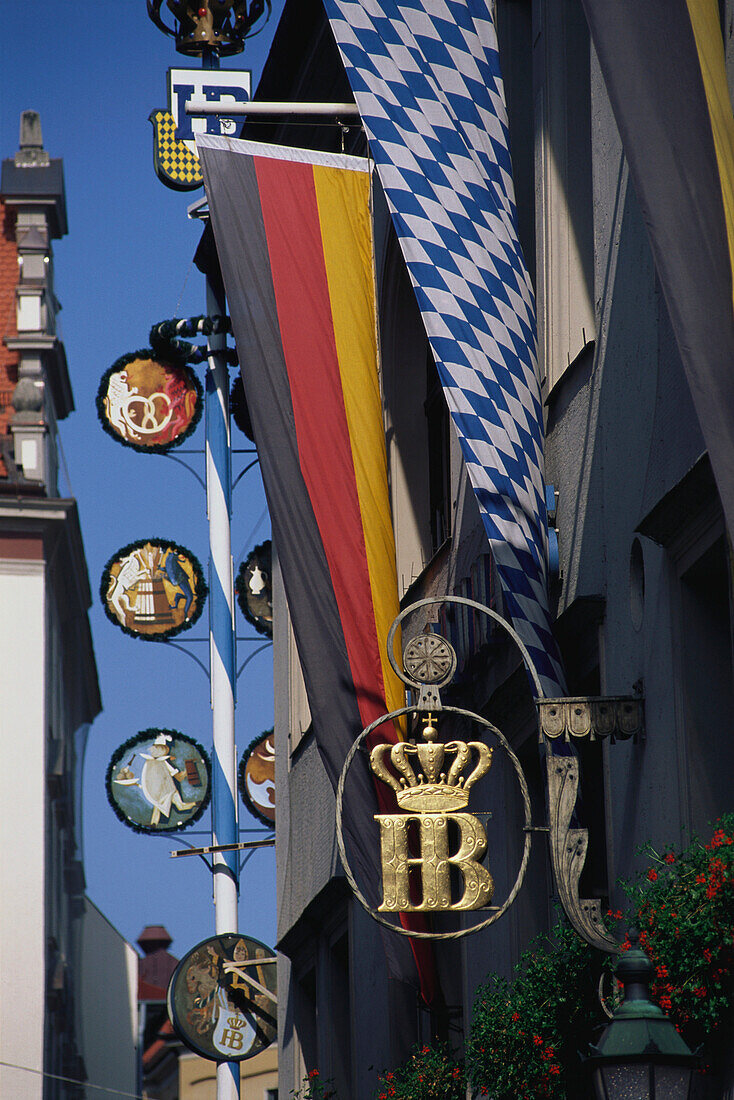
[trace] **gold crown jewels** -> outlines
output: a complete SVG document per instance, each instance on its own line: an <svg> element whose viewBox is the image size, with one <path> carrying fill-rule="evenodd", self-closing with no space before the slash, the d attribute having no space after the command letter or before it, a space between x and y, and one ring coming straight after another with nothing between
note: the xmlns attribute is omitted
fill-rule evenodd
<svg viewBox="0 0 734 1100"><path fill-rule="evenodd" d="M445 744L438 740L438 731L429 713L422 732L424 743L414 744L408 742L386 743L375 746L370 754L370 765L375 774L395 791L398 804L402 809L422 813L450 812L463 809L467 806L471 787L486 774L491 765L493 750L481 742L452 741ZM475 752L477 762L466 779L462 773ZM416 757L420 769L417 775L409 757ZM399 779L387 768L386 757L399 775ZM447 770L443 770L452 756L453 760Z"/></svg>
<svg viewBox="0 0 734 1100"><path fill-rule="evenodd" d="M245 1025L246 1021L243 1017L231 1016L233 1017L228 1017L227 1022L228 1027L233 1030L241 1030Z"/></svg>

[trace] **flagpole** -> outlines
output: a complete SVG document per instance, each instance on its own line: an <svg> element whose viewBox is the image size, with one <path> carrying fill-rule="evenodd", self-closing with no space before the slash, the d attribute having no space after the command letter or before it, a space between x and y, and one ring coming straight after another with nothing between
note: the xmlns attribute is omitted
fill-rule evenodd
<svg viewBox="0 0 734 1100"><path fill-rule="evenodd" d="M229 377L224 354L226 336L223 330L208 337L208 368L206 376L206 474L210 553L210 586L209 611L212 726L213 730L212 845L235 845L238 839L235 729L234 722L236 671L231 535L231 449L229 403ZM213 880L216 935L238 932L238 852L216 852L213 857ZM239 1100L239 1062L222 1062L217 1065L217 1100ZM211 316L221 313L221 307L208 280L206 290L207 312Z"/></svg>

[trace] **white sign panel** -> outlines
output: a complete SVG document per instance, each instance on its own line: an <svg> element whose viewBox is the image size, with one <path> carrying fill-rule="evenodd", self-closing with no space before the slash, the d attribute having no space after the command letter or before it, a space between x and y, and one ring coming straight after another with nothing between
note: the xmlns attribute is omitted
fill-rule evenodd
<svg viewBox="0 0 734 1100"><path fill-rule="evenodd" d="M212 115L198 117L186 113L186 103L193 98L220 105L223 109L229 104L249 102L251 91L251 70L217 70L178 68L170 68L168 74L169 110L176 124L175 139L184 142L192 154L196 155L195 134L200 133L235 135L236 124L235 119Z"/></svg>

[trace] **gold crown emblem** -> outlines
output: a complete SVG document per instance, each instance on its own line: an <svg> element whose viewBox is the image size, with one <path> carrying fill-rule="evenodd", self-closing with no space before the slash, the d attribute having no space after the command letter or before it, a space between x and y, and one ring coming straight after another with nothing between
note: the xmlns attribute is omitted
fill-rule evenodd
<svg viewBox="0 0 734 1100"><path fill-rule="evenodd" d="M235 1030L240 1030L244 1027L246 1022L243 1017L232 1016L227 1018L227 1024L230 1029Z"/></svg>
<svg viewBox="0 0 734 1100"><path fill-rule="evenodd" d="M438 732L429 713L422 732L424 743L414 745L408 742L386 743L375 746L370 754L370 765L375 774L395 791L398 804L404 810L430 813L451 812L467 807L471 787L487 773L491 764L493 750L481 742L452 741L445 744L438 741ZM466 779L462 773L475 753L477 762ZM399 779L387 768L386 757L399 775ZM414 757L419 766L417 775L409 757Z"/></svg>

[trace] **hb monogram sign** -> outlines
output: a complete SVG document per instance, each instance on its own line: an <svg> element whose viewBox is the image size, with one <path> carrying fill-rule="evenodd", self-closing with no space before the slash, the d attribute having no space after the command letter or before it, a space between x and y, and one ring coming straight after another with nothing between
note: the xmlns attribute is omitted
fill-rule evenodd
<svg viewBox="0 0 734 1100"><path fill-rule="evenodd" d="M518 640L512 628L494 611L463 597L430 598L406 608L395 620L387 637L387 653L394 671L412 692L412 704L382 716L361 732L347 756L337 789L337 840L346 877L357 898L374 919L396 933L416 938L455 939L492 925L510 907L521 887L527 868L534 829L527 783L519 760L501 731L479 714L442 703L440 690L449 683L457 667L456 654L447 640L437 634L425 632L411 639L404 649L402 669L395 659L393 648L400 622L426 604L464 603L489 616ZM493 759L498 752L519 786L522 808L521 820L504 822L506 830L516 828L522 833L520 862L514 884L501 904L494 904L495 884L490 870L487 834L480 818L487 811L470 812L470 795L476 784L489 775L491 785ZM369 765L377 784L384 783L393 790L397 809L373 815L379 832L379 867L381 883L355 881L344 837L345 789L347 775L361 746L369 738ZM395 914L459 913L482 910L482 918L471 927L439 932L419 930L409 919L397 920ZM396 720L405 716L415 718L421 734L412 740L395 740ZM466 741L450 735L459 726L477 729L479 736ZM390 739L374 744L381 731L390 730ZM448 740L442 739L439 726L449 732ZM483 802L492 787L484 784ZM362 887L376 902L368 902ZM363 834L359 834L361 844L368 843ZM368 866L362 854L361 866Z"/></svg>
<svg viewBox="0 0 734 1100"><path fill-rule="evenodd" d="M461 812L468 804L470 788L490 769L493 751L482 742L452 741L445 745L440 742L433 716L428 714L422 733L424 743L415 745L404 742L379 744L371 751L370 764L375 774L395 791L397 803L406 813L375 815L380 828L383 900L379 910L397 912L447 910L473 910L489 904L494 886L491 874L480 862L487 849L486 833L479 820L469 813ZM464 888L460 899L451 902L451 867L458 868L463 878ZM411 898L410 881L411 867L418 872L422 889L420 900ZM453 823L460 839L458 847L452 853L449 840L449 828ZM475 758L476 762L469 775L464 777L463 771Z"/></svg>

